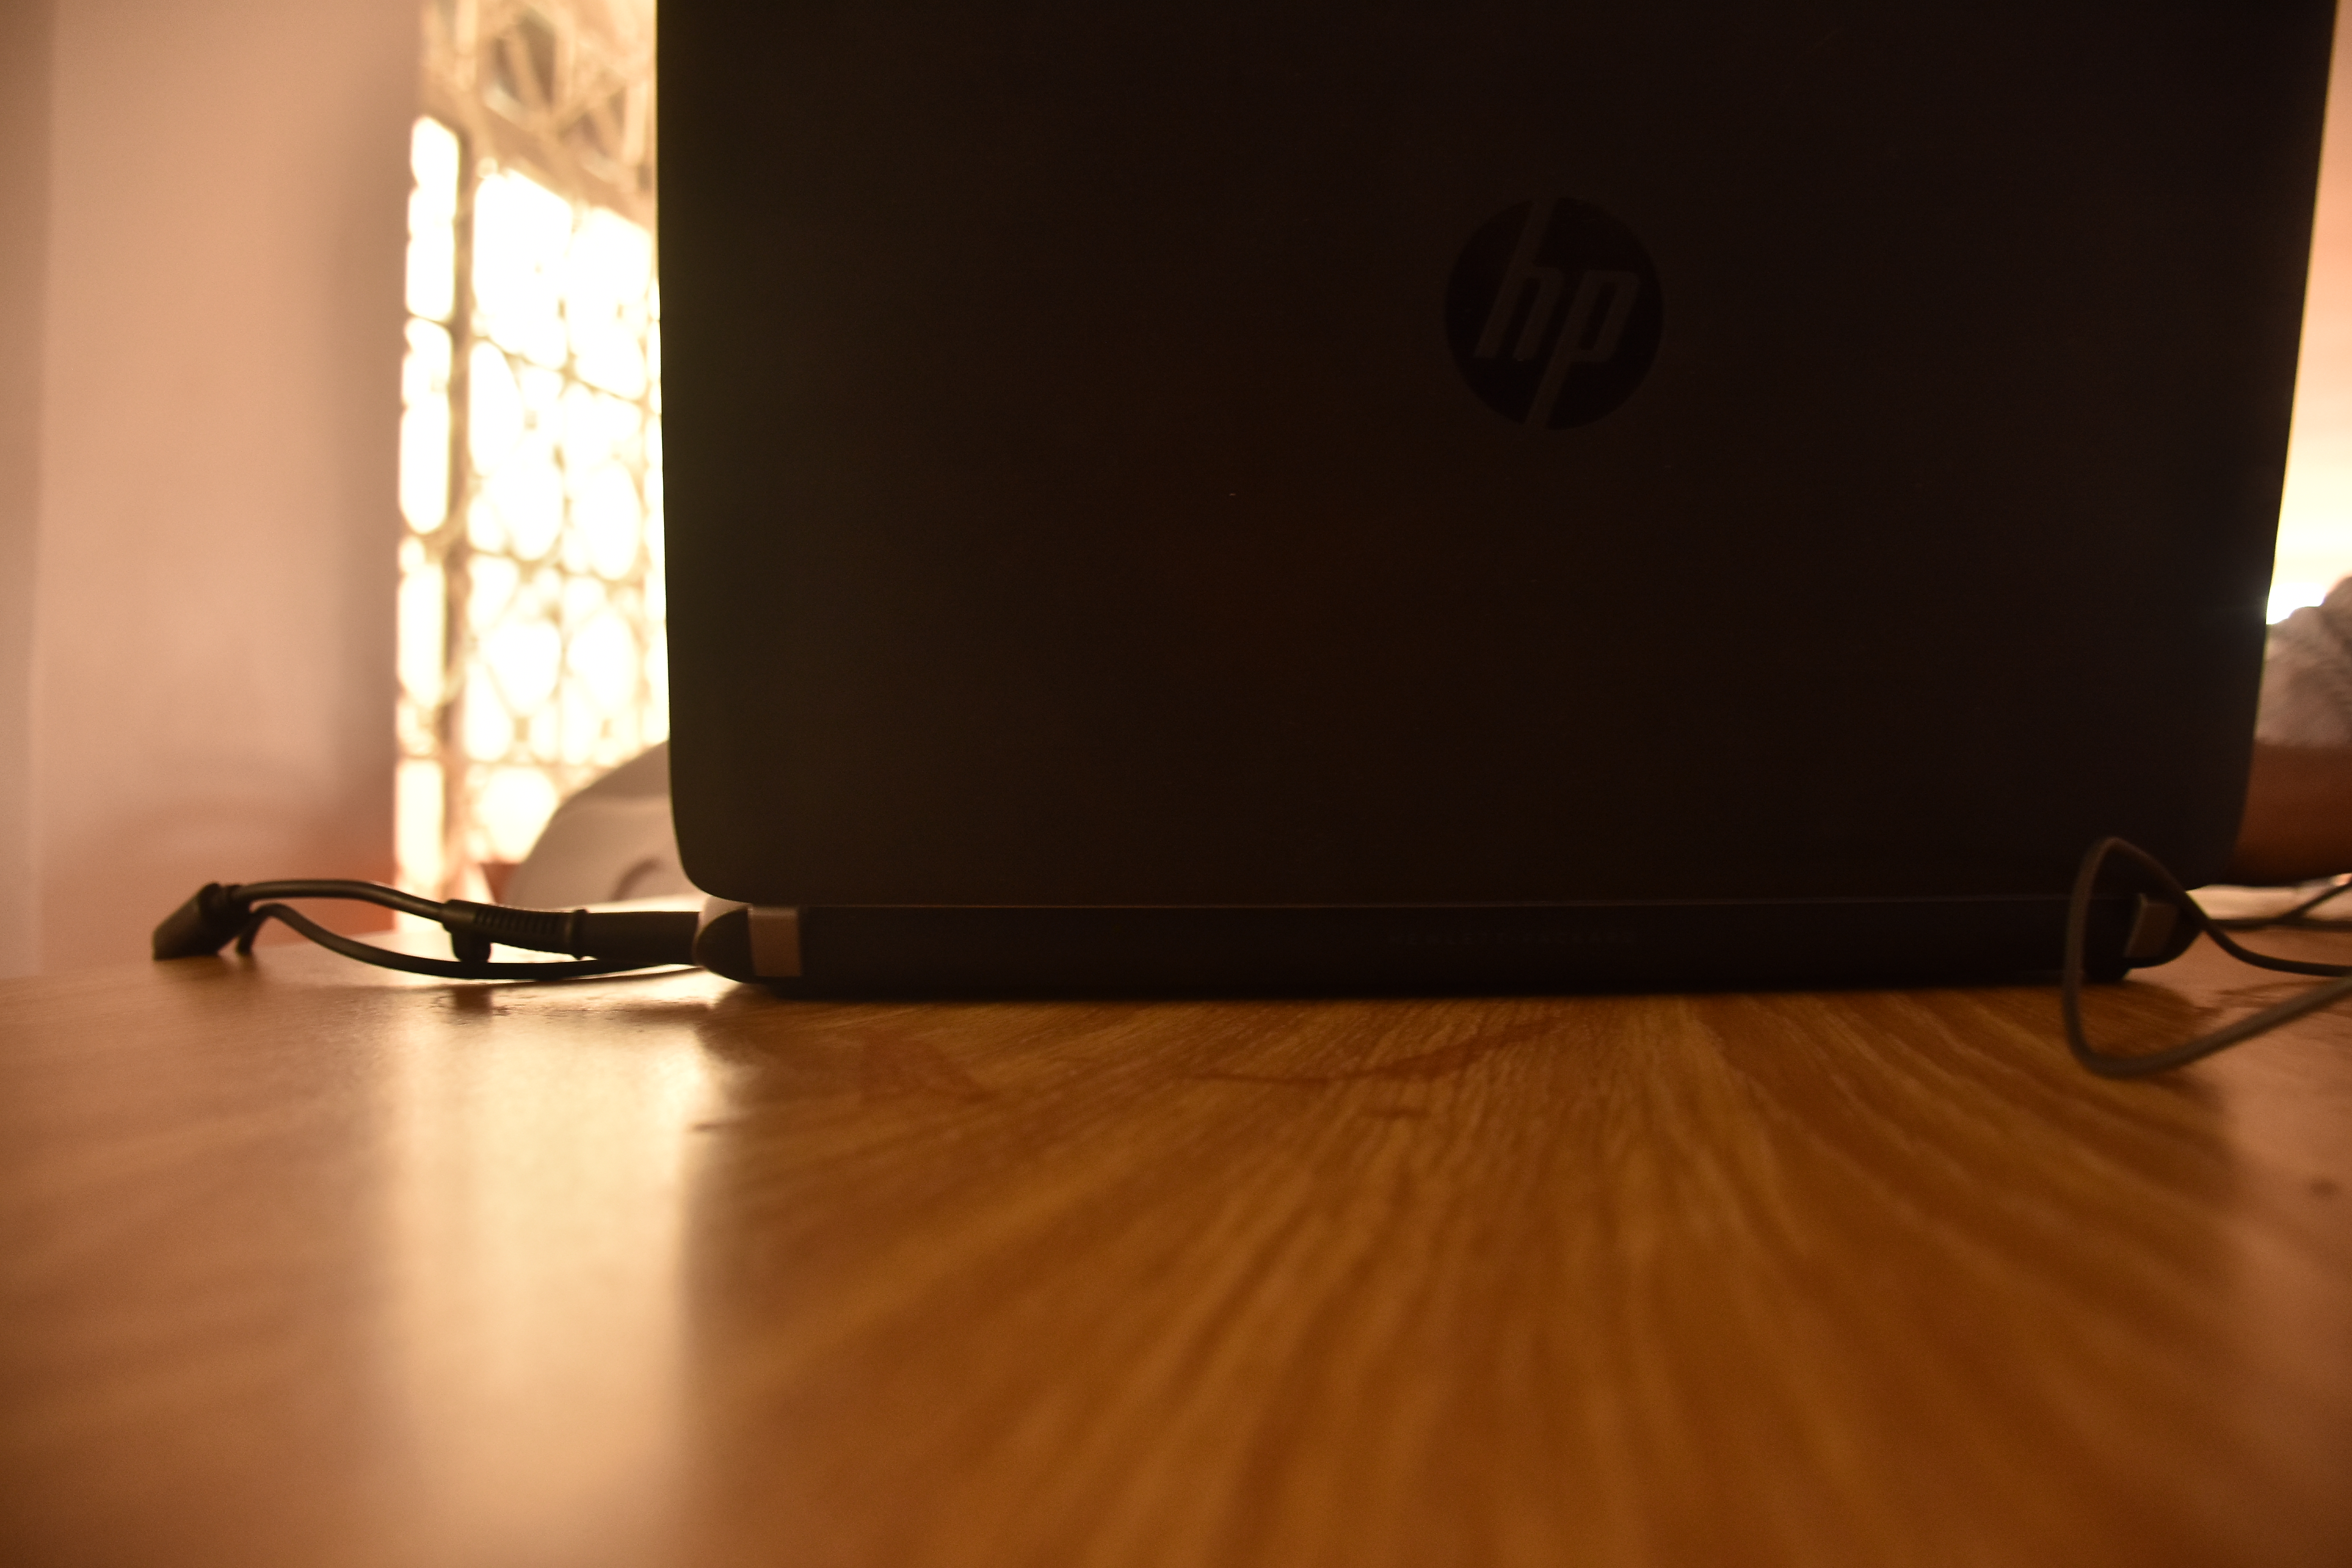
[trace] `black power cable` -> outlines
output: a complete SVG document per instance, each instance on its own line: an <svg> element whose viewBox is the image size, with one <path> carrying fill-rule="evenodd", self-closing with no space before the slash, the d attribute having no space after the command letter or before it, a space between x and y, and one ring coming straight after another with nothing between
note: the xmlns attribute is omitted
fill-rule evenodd
<svg viewBox="0 0 2352 1568"><path fill-rule="evenodd" d="M2183 1066L2352 995L2352 966L2284 958L2246 949L2230 932L2262 928L2342 929L2347 922L2312 921L2310 911L2352 888L2352 878L2342 880L2275 917L2221 921L2209 915L2158 859L2126 840L2109 837L2092 847L2078 871L2068 909L2062 986L2063 1013L2069 1047L2081 1066L2105 1078L2139 1078ZM157 961L216 953L231 942L248 953L260 925L275 919L331 951L377 966L440 977L478 980L560 980L697 963L698 914L674 911L534 911L459 900L434 900L362 880L309 879L206 886L156 928L152 950ZM2137 872L2140 897L2158 900L2231 956L2252 966L2329 981L2197 1038L2154 1052L2126 1056L2092 1046L2081 1017L2091 911L2105 868L2118 858ZM363 901L435 921L449 932L453 958L443 960L399 952L336 933L281 900L331 899ZM571 962L491 962L492 943L571 955ZM2176 954L2186 942L2170 942L2166 951Z"/></svg>
<svg viewBox="0 0 2352 1568"><path fill-rule="evenodd" d="M684 911L550 911L520 910L462 900L435 900L361 880L310 879L207 885L155 929L152 951L156 960L214 954L234 940L240 952L249 952L260 926L274 919L331 951L376 966L447 978L487 980L556 980L693 963L698 916ZM280 900L340 900L366 902L436 921L449 932L453 959L444 960L399 952L333 932ZM572 962L492 962L492 943L572 955Z"/></svg>
<svg viewBox="0 0 2352 1568"><path fill-rule="evenodd" d="M2250 921L2218 921L2208 914L2158 859L2126 840L2110 837L2096 843L2086 855L2076 878L2069 907L2063 982L2063 1010L2069 1046L2078 1062L2092 1072L2114 1079L2147 1076L2188 1064L2352 995L2352 966L2321 963L2256 952L2236 942L2230 931L2305 924L2307 912L2352 884L2335 886L2279 916ZM2117 858L2135 868L2163 900L2231 957L2259 968L2331 980L2185 1043L2146 1054L2125 1056L2103 1051L2088 1043L2081 1011L2090 910L2104 869Z"/></svg>

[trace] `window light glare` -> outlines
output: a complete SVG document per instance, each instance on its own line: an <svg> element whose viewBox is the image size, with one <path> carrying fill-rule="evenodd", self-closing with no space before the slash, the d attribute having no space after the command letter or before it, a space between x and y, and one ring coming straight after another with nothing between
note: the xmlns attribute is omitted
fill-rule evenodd
<svg viewBox="0 0 2352 1568"><path fill-rule="evenodd" d="M430 198L442 222L454 220L461 159L458 139L452 131L429 116L417 119L412 132L411 165L414 181L420 195Z"/></svg>
<svg viewBox="0 0 2352 1568"><path fill-rule="evenodd" d="M2267 616L2268 623L2276 624L2284 620L2297 609L2319 605L2325 601L2327 584L2312 582L2279 582L2273 584L2269 595Z"/></svg>
<svg viewBox="0 0 2352 1568"><path fill-rule="evenodd" d="M446 517L449 493L450 411L447 393L452 351L447 331L435 322L412 319L407 327L408 350L403 366L404 411L399 448L399 503L404 518L418 533L432 532Z"/></svg>
<svg viewBox="0 0 2352 1568"><path fill-rule="evenodd" d="M470 561L467 572L467 620L469 627L477 630L495 625L517 595L520 583L520 573L512 560L499 554L482 554Z"/></svg>
<svg viewBox="0 0 2352 1568"><path fill-rule="evenodd" d="M520 561L537 562L549 555L562 537L564 515L564 484L557 464L552 432L531 428L485 481L485 493L502 522L509 550Z"/></svg>
<svg viewBox="0 0 2352 1568"><path fill-rule="evenodd" d="M563 198L520 174L507 170L484 179L477 188L473 218L472 282L480 331L509 352L551 370L563 368L570 342L562 315L560 277L572 235L572 208Z"/></svg>
<svg viewBox="0 0 2352 1568"><path fill-rule="evenodd" d="M436 321L447 321L455 311L455 235L460 161L457 139L448 128L427 117L417 120L412 131L411 163L415 183L409 204L409 240L406 272L406 305L412 315Z"/></svg>
<svg viewBox="0 0 2352 1568"><path fill-rule="evenodd" d="M411 758L399 762L395 777L395 852L404 876L416 888L437 888L441 882L445 854L445 773L439 762Z"/></svg>
<svg viewBox="0 0 2352 1568"><path fill-rule="evenodd" d="M420 709L435 708L442 700L446 662L446 587L444 571L437 565L425 564L413 569L404 574L397 599L397 668L404 695Z"/></svg>
<svg viewBox="0 0 2352 1568"><path fill-rule="evenodd" d="M616 214L602 208L590 210L572 237L562 268L562 304L578 376L588 383L625 398L642 397L647 388L646 336L650 318L647 300L653 265L652 240L645 230Z"/></svg>
<svg viewBox="0 0 2352 1568"><path fill-rule="evenodd" d="M558 801L555 787L545 773L533 768L502 767L490 770L478 798L477 811L493 858L518 862L526 854Z"/></svg>
<svg viewBox="0 0 2352 1568"><path fill-rule="evenodd" d="M524 619L509 616L484 640L484 654L505 705L518 715L532 713L547 705L555 697L563 660L562 638L557 626L546 618Z"/></svg>
<svg viewBox="0 0 2352 1568"><path fill-rule="evenodd" d="M572 636L567 662L570 671L579 677L588 697L604 712L621 711L635 694L641 659L635 637L621 618L608 612L599 614Z"/></svg>
<svg viewBox="0 0 2352 1568"><path fill-rule="evenodd" d="M609 464L594 471L574 494L573 517L587 568L604 579L616 582L625 579L635 566L645 529L643 507L625 470Z"/></svg>

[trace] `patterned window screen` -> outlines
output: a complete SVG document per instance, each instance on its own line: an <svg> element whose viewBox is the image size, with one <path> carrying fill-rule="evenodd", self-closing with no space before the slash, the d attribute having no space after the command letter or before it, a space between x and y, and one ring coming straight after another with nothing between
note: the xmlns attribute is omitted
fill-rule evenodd
<svg viewBox="0 0 2352 1568"><path fill-rule="evenodd" d="M406 525L400 553L398 850L403 885L434 896L485 896L524 853L562 795L667 735L652 0L428 0L423 113L414 127L399 500Z"/></svg>

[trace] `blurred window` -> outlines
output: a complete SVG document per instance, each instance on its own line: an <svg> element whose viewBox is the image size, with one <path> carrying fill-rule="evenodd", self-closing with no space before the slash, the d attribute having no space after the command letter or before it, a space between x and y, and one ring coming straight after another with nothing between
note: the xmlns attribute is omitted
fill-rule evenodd
<svg viewBox="0 0 2352 1568"><path fill-rule="evenodd" d="M399 495L406 527L400 548L398 850L403 884L431 895L484 897L521 857L563 795L667 735L652 0L427 0L423 110L413 133Z"/></svg>

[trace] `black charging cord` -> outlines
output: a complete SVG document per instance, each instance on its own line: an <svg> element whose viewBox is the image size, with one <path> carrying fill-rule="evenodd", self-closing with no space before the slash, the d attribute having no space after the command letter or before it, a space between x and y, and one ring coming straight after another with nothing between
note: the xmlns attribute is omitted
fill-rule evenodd
<svg viewBox="0 0 2352 1568"><path fill-rule="evenodd" d="M2068 1044L2078 1063L2097 1075L2118 1079L2148 1076L2185 1065L2352 996L2352 965L2321 963L2257 952L2239 943L2231 932L2265 928L2343 929L2347 922L2313 921L2310 912L2352 888L2352 878L2342 879L2275 917L2219 920L2208 914L2158 859L2127 841L2109 837L2092 847L2078 870L2067 912L2061 1002ZM261 925L274 919L331 951L376 966L439 977L477 980L558 980L696 963L700 916L684 911L535 911L460 900L436 900L362 880L316 879L207 885L155 928L152 951L157 960L215 954L232 942L247 953ZM2120 1055L2095 1047L2087 1038L2082 1016L2092 911L2112 863L2127 868L2143 904L2161 904L2186 924L2186 939L2162 942L2163 958L2177 954L2200 933L2242 963L2275 972L2316 977L2328 982L2182 1044L2144 1054ZM367 902L435 921L449 933L453 958L444 960L394 952L332 931L287 904L286 900L343 900ZM491 962L492 943L570 955L571 962Z"/></svg>
<svg viewBox="0 0 2352 1568"><path fill-rule="evenodd" d="M614 973L647 968L693 964L698 916L683 911L550 911L514 909L464 900L435 900L373 883L339 879L207 885L159 925L153 933L152 952L156 960L215 954L233 941L240 953L249 952L259 928L273 919L339 954L381 967L446 978L486 980L552 980ZM292 899L358 900L435 921L449 933L453 959L444 960L392 951L332 931L281 900ZM572 962L492 962L492 944L572 955Z"/></svg>
<svg viewBox="0 0 2352 1568"><path fill-rule="evenodd" d="M2239 931L2318 924L2307 921L2308 913L2352 884L2334 886L2276 917L2221 921L2210 917L2156 858L2123 839L2109 837L2095 845L2084 858L2069 904L2063 982L2063 1010L2069 1046L2077 1061L2095 1074L2116 1079L2147 1076L2183 1066L2352 996L2352 966L2314 963L2257 952L2242 945L2229 933ZM2152 892L2232 957L2255 967L2331 981L2188 1041L2156 1052L2126 1056L2105 1052L2089 1044L2082 1020L2082 995L2087 960L2087 933L2092 904L2108 864L2119 858L2138 873L2143 899Z"/></svg>

